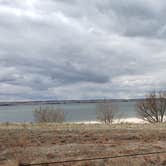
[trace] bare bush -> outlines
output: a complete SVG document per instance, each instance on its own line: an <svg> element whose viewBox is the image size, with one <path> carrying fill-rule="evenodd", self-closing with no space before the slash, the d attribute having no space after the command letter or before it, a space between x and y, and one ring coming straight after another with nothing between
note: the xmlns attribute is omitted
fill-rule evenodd
<svg viewBox="0 0 166 166"><path fill-rule="evenodd" d="M53 122L60 123L64 122L65 118L65 116L64 112L61 108L47 107L41 107L39 108L34 110L34 117L36 122Z"/></svg>
<svg viewBox="0 0 166 166"><path fill-rule="evenodd" d="M153 93L149 93L144 100L137 103L138 113L141 118L146 121L152 123L159 123L164 122L164 117L166 114L166 93L164 92L151 92Z"/></svg>
<svg viewBox="0 0 166 166"><path fill-rule="evenodd" d="M100 103L97 105L97 109L96 111L97 115L97 119L106 124L111 124L113 121L115 114L115 109L116 111L115 107L113 107L112 103L104 102L106 103Z"/></svg>

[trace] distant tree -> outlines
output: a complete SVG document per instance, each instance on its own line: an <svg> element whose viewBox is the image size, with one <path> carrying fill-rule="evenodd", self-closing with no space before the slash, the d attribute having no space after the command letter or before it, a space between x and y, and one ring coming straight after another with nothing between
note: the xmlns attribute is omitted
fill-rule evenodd
<svg viewBox="0 0 166 166"><path fill-rule="evenodd" d="M166 114L166 93L164 92L155 92L155 91L146 95L146 98L144 100L137 103L138 113L141 118L146 121L152 123L160 123L165 121L164 117Z"/></svg>
<svg viewBox="0 0 166 166"><path fill-rule="evenodd" d="M65 118L65 116L64 112L61 108L47 107L41 107L34 110L34 118L36 122L53 122L60 123L64 122Z"/></svg>
<svg viewBox="0 0 166 166"><path fill-rule="evenodd" d="M105 102L103 103L99 103L97 106L96 112L97 116L97 119L106 124L111 124L113 121L115 114L115 110L116 112L115 106L114 108L111 102L107 103L109 102Z"/></svg>

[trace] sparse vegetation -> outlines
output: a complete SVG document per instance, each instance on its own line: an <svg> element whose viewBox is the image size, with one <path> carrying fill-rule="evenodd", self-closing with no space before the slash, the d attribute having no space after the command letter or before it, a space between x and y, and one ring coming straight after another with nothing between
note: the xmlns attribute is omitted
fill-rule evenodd
<svg viewBox="0 0 166 166"><path fill-rule="evenodd" d="M154 124L122 124L124 125L117 124L113 124L110 126L103 124L70 124L65 123L61 124L53 123L41 123L31 124L26 123L26 126L18 123L14 124L10 123L8 126L4 124L0 125L0 138L1 142L0 147L0 158L5 158L7 165L4 166L9 166L8 160L13 161L13 165L10 166L16 166L14 161L19 161L21 163L35 163L56 161L98 157L107 156L113 156L127 154L161 151L166 151L166 145L165 143L166 139L166 123ZM92 165L97 166L101 165L118 166L136 166L143 165L147 166L152 165L166 165L166 154L162 154L160 155L154 155L130 158L126 158L105 160L100 160L86 162L72 163L62 164L68 166L84 166L82 165L90 166ZM9 157L14 155L14 158Z"/></svg>
<svg viewBox="0 0 166 166"><path fill-rule="evenodd" d="M47 107L41 107L39 108L34 110L34 117L35 121L40 123L47 122L53 122L60 123L64 122L65 118L65 116L64 112L61 108Z"/></svg>
<svg viewBox="0 0 166 166"><path fill-rule="evenodd" d="M160 123L165 121L164 117L166 114L166 92L151 92L153 93L149 93L144 100L137 103L138 113L141 118L146 121L152 123Z"/></svg>
<svg viewBox="0 0 166 166"><path fill-rule="evenodd" d="M0 166L20 166L18 161L12 160L9 160L5 161L1 163L0 162Z"/></svg>
<svg viewBox="0 0 166 166"><path fill-rule="evenodd" d="M113 121L115 114L116 109L115 108L110 101L109 103L107 102L104 103L100 103L97 105L97 109L96 111L97 115L97 119L106 124L111 124Z"/></svg>

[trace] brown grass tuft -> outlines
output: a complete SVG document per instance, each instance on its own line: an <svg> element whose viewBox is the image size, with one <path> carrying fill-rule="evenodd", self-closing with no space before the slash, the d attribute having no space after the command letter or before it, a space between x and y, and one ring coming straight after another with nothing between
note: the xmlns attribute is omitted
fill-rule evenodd
<svg viewBox="0 0 166 166"><path fill-rule="evenodd" d="M4 163L0 163L0 166L19 166L19 162L15 160L8 160L6 161L2 162Z"/></svg>

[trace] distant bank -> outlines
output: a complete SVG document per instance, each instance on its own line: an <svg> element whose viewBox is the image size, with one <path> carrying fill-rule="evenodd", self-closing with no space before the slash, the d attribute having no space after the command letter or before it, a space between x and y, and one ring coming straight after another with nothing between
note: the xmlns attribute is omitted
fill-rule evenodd
<svg viewBox="0 0 166 166"><path fill-rule="evenodd" d="M55 104L63 104L78 103L96 103L111 102L135 102L143 100L144 99L94 99L90 100L54 100L38 101L20 101L4 102L0 102L0 106L7 106L22 105L40 105Z"/></svg>

